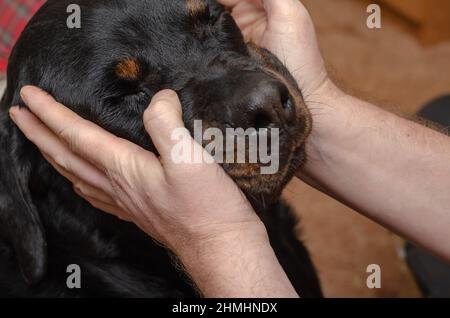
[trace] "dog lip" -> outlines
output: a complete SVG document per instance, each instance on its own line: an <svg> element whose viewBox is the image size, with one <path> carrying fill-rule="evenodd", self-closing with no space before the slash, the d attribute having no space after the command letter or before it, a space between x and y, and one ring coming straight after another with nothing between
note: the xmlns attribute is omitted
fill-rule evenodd
<svg viewBox="0 0 450 318"><path fill-rule="evenodd" d="M261 165L256 166L253 171L241 171L246 168L237 167L233 167L233 166L229 168L228 167L224 167L224 169L228 175L234 179L235 180L254 180L260 178L265 178L263 177L267 175L261 173L260 168L263 166Z"/></svg>

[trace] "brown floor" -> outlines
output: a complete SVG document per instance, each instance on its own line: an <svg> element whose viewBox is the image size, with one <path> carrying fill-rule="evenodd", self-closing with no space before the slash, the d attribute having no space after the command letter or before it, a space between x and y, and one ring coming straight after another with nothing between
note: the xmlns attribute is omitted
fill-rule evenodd
<svg viewBox="0 0 450 318"><path fill-rule="evenodd" d="M450 93L450 42L425 48L419 44L409 26L386 9L382 10L383 26L381 30L369 30L365 23L367 16L366 10L367 2L360 0L302 0L310 11L316 26L321 47L325 58L333 75L346 90L380 105L385 108L408 116L414 114L422 105L436 97ZM307 186L296 179L287 189L285 196L293 205L302 219L302 236L311 251L314 260L319 270L326 297L422 297L402 257L402 241L394 235L348 208ZM380 265L382 272L382 289L371 290L366 287L367 266L374 263Z"/></svg>

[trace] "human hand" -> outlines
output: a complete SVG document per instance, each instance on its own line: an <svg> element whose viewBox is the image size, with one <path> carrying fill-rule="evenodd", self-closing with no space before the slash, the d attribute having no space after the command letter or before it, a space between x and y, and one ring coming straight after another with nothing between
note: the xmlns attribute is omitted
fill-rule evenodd
<svg viewBox="0 0 450 318"><path fill-rule="evenodd" d="M317 101L317 95L322 93L322 88L330 83L318 45L312 20L308 12L299 0L220 0L218 1L230 9L233 17L240 28L246 40L254 43L267 49L276 55L287 67L297 81L306 99L312 98Z"/></svg>
<svg viewBox="0 0 450 318"><path fill-rule="evenodd" d="M144 115L145 126L160 154L160 158L136 145L113 135L90 122L83 119L36 87L24 87L21 92L22 99L29 107L31 112L23 108L13 107L10 112L12 118L28 139L37 145L45 157L57 170L74 184L75 191L95 207L137 224L142 230L181 256L187 250L195 250L194 245L206 240L212 240L227 235L235 235L244 229L251 233L253 228L260 233L265 233L265 229L244 195L219 165L215 164L207 152L192 139L182 120L181 107L175 92L166 90L156 94ZM194 151L200 151L205 159L202 163L174 163L172 156L172 147L181 140L173 140L171 136L174 130L181 132L183 142Z"/></svg>
<svg viewBox="0 0 450 318"><path fill-rule="evenodd" d="M313 118L312 132L306 143L306 150L309 159L320 158L324 147L330 135L346 135L346 124L349 120L349 116L341 112L341 108L329 106L345 98L345 94L336 87L329 77L325 67L324 61L320 52L312 19L300 0L218 0L224 5L230 9L233 17L240 28L246 40L251 41L267 49L276 55L286 66L296 80L302 92L305 103ZM310 174L312 160L308 160L307 164L296 173L299 178L322 191L327 192ZM343 124L336 126L336 122Z"/></svg>

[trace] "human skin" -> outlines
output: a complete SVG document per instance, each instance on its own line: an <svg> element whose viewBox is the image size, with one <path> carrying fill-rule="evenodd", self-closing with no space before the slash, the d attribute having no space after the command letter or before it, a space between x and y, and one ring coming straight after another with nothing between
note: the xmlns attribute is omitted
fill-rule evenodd
<svg viewBox="0 0 450 318"><path fill-rule="evenodd" d="M12 108L10 112L11 118L30 140L37 145L50 163L73 183L75 191L96 207L113 214L122 219L133 222L143 230L175 253L203 295L207 297L298 297L277 259L270 245L266 229L243 194L232 180L192 138L184 126L180 102L174 91L166 90L155 95L144 115L145 127L159 153L159 157L130 142L115 136L79 116L36 87L24 87L21 92L22 98L34 115L26 109ZM204 162L199 163L174 163L171 153L174 146L183 141L193 147L193 151L203 151ZM183 139L172 140L171 135L175 129L184 133Z"/></svg>
<svg viewBox="0 0 450 318"><path fill-rule="evenodd" d="M241 192L216 164L172 165L168 154L171 146L169 130L183 126L179 101L173 92L165 91L156 95L144 116L146 127L161 155L161 159L128 142L117 138L79 117L44 93L34 88L27 87L22 90L22 96L35 116L25 109L12 108L12 118L30 140L36 144L55 167L74 183L77 193L97 207L140 226L144 231L164 244L179 256L186 269L205 296L240 297L280 296L291 297L297 296L280 266L269 244L266 231ZM346 94L337 88L328 77L317 43L313 25L308 13L298 0L266 0L261 2L253 0L221 0L232 9L232 13L246 38L274 52L287 66L298 82L314 120L313 131L306 144L308 159L306 166L297 174L305 181L356 209L360 212L449 260L450 246L446 242L450 225L450 187L450 138L442 134L396 116ZM186 142L192 142L186 130Z"/></svg>
<svg viewBox="0 0 450 318"><path fill-rule="evenodd" d="M259 1L222 0L224 4L234 6L233 15L247 38L269 49L285 62L299 84L313 118L313 130L306 146L308 157L307 164L297 175L306 182L346 204L370 218L450 261L450 244L446 243L450 226L450 137L400 117L346 94L336 87L328 76L317 43L312 21L305 7L297 0L276 1L264 1L267 15Z"/></svg>

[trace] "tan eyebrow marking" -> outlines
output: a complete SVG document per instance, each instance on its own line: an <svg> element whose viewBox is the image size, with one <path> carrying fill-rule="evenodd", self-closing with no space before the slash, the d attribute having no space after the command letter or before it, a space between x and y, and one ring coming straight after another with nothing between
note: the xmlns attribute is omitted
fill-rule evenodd
<svg viewBox="0 0 450 318"><path fill-rule="evenodd" d="M195 16L197 15L205 12L207 8L205 3L204 0L186 0L186 5L190 16Z"/></svg>
<svg viewBox="0 0 450 318"><path fill-rule="evenodd" d="M139 77L140 71L140 67L139 62L135 59L131 58L127 58L117 63L115 70L117 75L121 78L126 80L133 81L138 79Z"/></svg>

